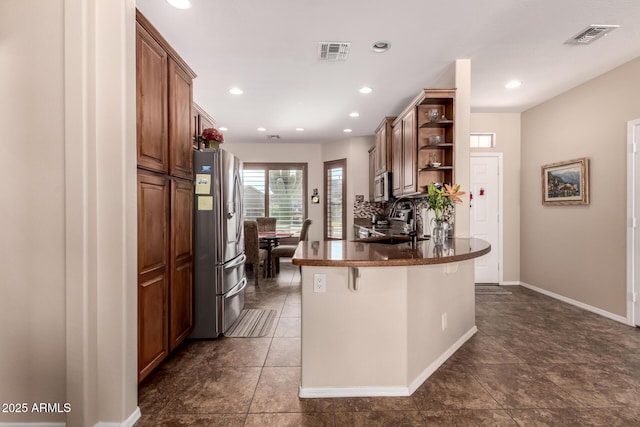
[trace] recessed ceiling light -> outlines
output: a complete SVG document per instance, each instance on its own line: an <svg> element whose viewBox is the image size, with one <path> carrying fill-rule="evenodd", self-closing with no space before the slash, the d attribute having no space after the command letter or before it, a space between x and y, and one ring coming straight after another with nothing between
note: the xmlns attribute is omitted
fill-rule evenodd
<svg viewBox="0 0 640 427"><path fill-rule="evenodd" d="M189 0L167 0L168 3L175 8L180 9L188 9L192 6Z"/></svg>
<svg viewBox="0 0 640 427"><path fill-rule="evenodd" d="M226 131L229 129L225 127L219 127L219 130L222 131Z"/></svg>
<svg viewBox="0 0 640 427"><path fill-rule="evenodd" d="M304 128L301 128L299 127L295 129L296 131L300 132L304 131Z"/></svg>
<svg viewBox="0 0 640 427"><path fill-rule="evenodd" d="M352 112L348 115L351 117L359 117L359 113L357 112Z"/></svg>
<svg viewBox="0 0 640 427"><path fill-rule="evenodd" d="M243 90L239 89L241 88L233 87L235 88L232 88L228 91L232 94L237 95L243 94Z"/></svg>
<svg viewBox="0 0 640 427"><path fill-rule="evenodd" d="M380 53L384 52L390 49L390 43L387 41L379 41L374 43L371 47L372 52Z"/></svg>
<svg viewBox="0 0 640 427"><path fill-rule="evenodd" d="M261 132L267 131L266 130L266 128L262 127L257 128L257 130Z"/></svg>
<svg viewBox="0 0 640 427"><path fill-rule="evenodd" d="M510 89L512 89L520 87L522 84L522 82L517 80L512 80L505 85L505 88Z"/></svg>
<svg viewBox="0 0 640 427"><path fill-rule="evenodd" d="M362 87L359 91L360 93L367 94L372 92L372 88L368 87Z"/></svg>
<svg viewBox="0 0 640 427"><path fill-rule="evenodd" d="M351 133L352 131L352 129L346 128L348 129L344 129L343 132L347 133Z"/></svg>

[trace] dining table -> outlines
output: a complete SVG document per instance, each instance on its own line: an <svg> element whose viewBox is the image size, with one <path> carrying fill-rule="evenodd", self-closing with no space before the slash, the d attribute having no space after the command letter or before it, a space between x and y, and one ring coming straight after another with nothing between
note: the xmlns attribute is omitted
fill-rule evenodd
<svg viewBox="0 0 640 427"><path fill-rule="evenodd" d="M289 238L293 236L293 233L270 232L259 232L258 235L260 243L260 247L266 249L268 254L267 257L267 277L273 277L272 266L272 258L271 253L272 249L279 245L279 240L285 238Z"/></svg>

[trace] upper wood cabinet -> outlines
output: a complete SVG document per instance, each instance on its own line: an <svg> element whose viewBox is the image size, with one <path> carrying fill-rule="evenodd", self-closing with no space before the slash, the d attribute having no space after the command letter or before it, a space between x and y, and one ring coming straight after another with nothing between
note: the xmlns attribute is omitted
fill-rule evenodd
<svg viewBox="0 0 640 427"><path fill-rule="evenodd" d="M427 185L431 183L453 183L454 179L455 105L455 89L424 89L401 114L392 124L392 187L394 196L398 197L426 192ZM429 111L437 112L436 118L429 118Z"/></svg>
<svg viewBox="0 0 640 427"><path fill-rule="evenodd" d="M375 175L389 171L392 169L392 143L391 139L392 127L392 123L396 117L387 117L380 123L375 132L376 142L375 149L376 147L375 166Z"/></svg>
<svg viewBox="0 0 640 427"><path fill-rule="evenodd" d="M402 191L403 183L402 178L403 172L402 155L403 143L402 120L394 122L392 129L392 172L391 176L392 188L392 196L398 197L402 195Z"/></svg>
<svg viewBox="0 0 640 427"><path fill-rule="evenodd" d="M377 156L376 155L377 148L378 147L374 146L369 149L368 153L369 153L368 157L369 161L369 196L368 200L371 202L375 201L374 185L374 181L376 173L375 165Z"/></svg>
<svg viewBox="0 0 640 427"><path fill-rule="evenodd" d="M137 11L136 71L137 75L137 153L138 167L165 173L182 178L192 179L192 123L191 119L192 97L192 82L196 75L168 44L144 16Z"/></svg>
<svg viewBox="0 0 640 427"><path fill-rule="evenodd" d="M137 29L136 67L137 77L137 162L139 167L164 172L169 171L168 154L168 54L143 27L138 24Z"/></svg>
<svg viewBox="0 0 640 427"><path fill-rule="evenodd" d="M415 138L415 108L407 108L393 123L392 127L392 188L394 197L398 197L416 192L416 158L417 154L415 149L416 145Z"/></svg>
<svg viewBox="0 0 640 427"><path fill-rule="evenodd" d="M418 186L423 192L426 186L431 183L453 184L455 167L454 161L455 129L455 89L425 89L416 106L417 116L417 152ZM437 112L438 119L434 120L429 120L429 114L432 110Z"/></svg>
<svg viewBox="0 0 640 427"><path fill-rule="evenodd" d="M201 107L194 102L192 105L192 117L193 137L194 145L196 145L196 148L201 148L197 146L198 136L201 135L203 130L207 128L215 127L215 122L211 116L207 113Z"/></svg>

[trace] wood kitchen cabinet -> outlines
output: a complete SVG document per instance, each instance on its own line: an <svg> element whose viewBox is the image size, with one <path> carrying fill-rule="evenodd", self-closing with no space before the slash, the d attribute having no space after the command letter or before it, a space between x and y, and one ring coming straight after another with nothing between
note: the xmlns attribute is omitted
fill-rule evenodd
<svg viewBox="0 0 640 427"><path fill-rule="evenodd" d="M391 139L392 129L392 124L396 117L385 117L385 119L380 123L375 132L376 143L375 146L376 150L375 163L375 175L389 171L392 169L391 158L392 160L392 143Z"/></svg>
<svg viewBox="0 0 640 427"><path fill-rule="evenodd" d="M195 74L168 44L144 16L137 12L137 155L138 167L138 380L142 382L193 330L193 247L192 243L193 221L193 163L192 84Z"/></svg>
<svg viewBox="0 0 640 427"><path fill-rule="evenodd" d="M215 127L215 122L211 116L198 105L194 102L192 105L192 116L193 138L194 144L197 148L201 148L197 144L198 140L198 136L201 135L203 130L207 128Z"/></svg>
<svg viewBox="0 0 640 427"><path fill-rule="evenodd" d="M191 128L192 82L196 75L141 13L137 11L136 69L137 85L137 157L138 167L185 178L192 179L192 132Z"/></svg>
<svg viewBox="0 0 640 427"><path fill-rule="evenodd" d="M429 183L454 183L454 174L455 113L455 89L426 89L423 93L416 105L417 117L417 148L418 188L424 189ZM428 114L430 110L438 110L438 120L429 120Z"/></svg>
<svg viewBox="0 0 640 427"><path fill-rule="evenodd" d="M392 152L391 166L392 172L392 187L394 197L422 193L426 192L427 185L431 183L453 183L454 179L455 107L455 89L424 89L398 117L393 121L391 138ZM437 119L431 121L427 113L431 110L437 110Z"/></svg>
<svg viewBox="0 0 640 427"><path fill-rule="evenodd" d="M416 173L415 126L415 108L411 106L395 119L392 125L392 187L394 197L399 197L405 195L416 193Z"/></svg>
<svg viewBox="0 0 640 427"><path fill-rule="evenodd" d="M170 237L170 311L169 324L169 351L173 351L192 331L193 323L193 253L192 249L193 221L193 186L191 181L182 180L173 178L171 182Z"/></svg>
<svg viewBox="0 0 640 427"><path fill-rule="evenodd" d="M374 181L376 174L376 161L377 155L376 157L377 146L373 146L368 150L369 156L369 199L367 199L371 202L375 202Z"/></svg>
<svg viewBox="0 0 640 427"><path fill-rule="evenodd" d="M169 323L169 239L170 180L166 175L139 170L137 195L138 201L138 376L140 381L145 377L166 358L169 353L168 327Z"/></svg>

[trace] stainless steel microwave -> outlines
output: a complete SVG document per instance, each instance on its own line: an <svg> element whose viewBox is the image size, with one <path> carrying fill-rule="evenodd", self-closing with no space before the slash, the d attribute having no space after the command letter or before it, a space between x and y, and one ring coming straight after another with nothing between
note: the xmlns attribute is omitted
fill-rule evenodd
<svg viewBox="0 0 640 427"><path fill-rule="evenodd" d="M389 201L391 197L391 172L385 172L377 175L374 179L374 200L377 202Z"/></svg>

